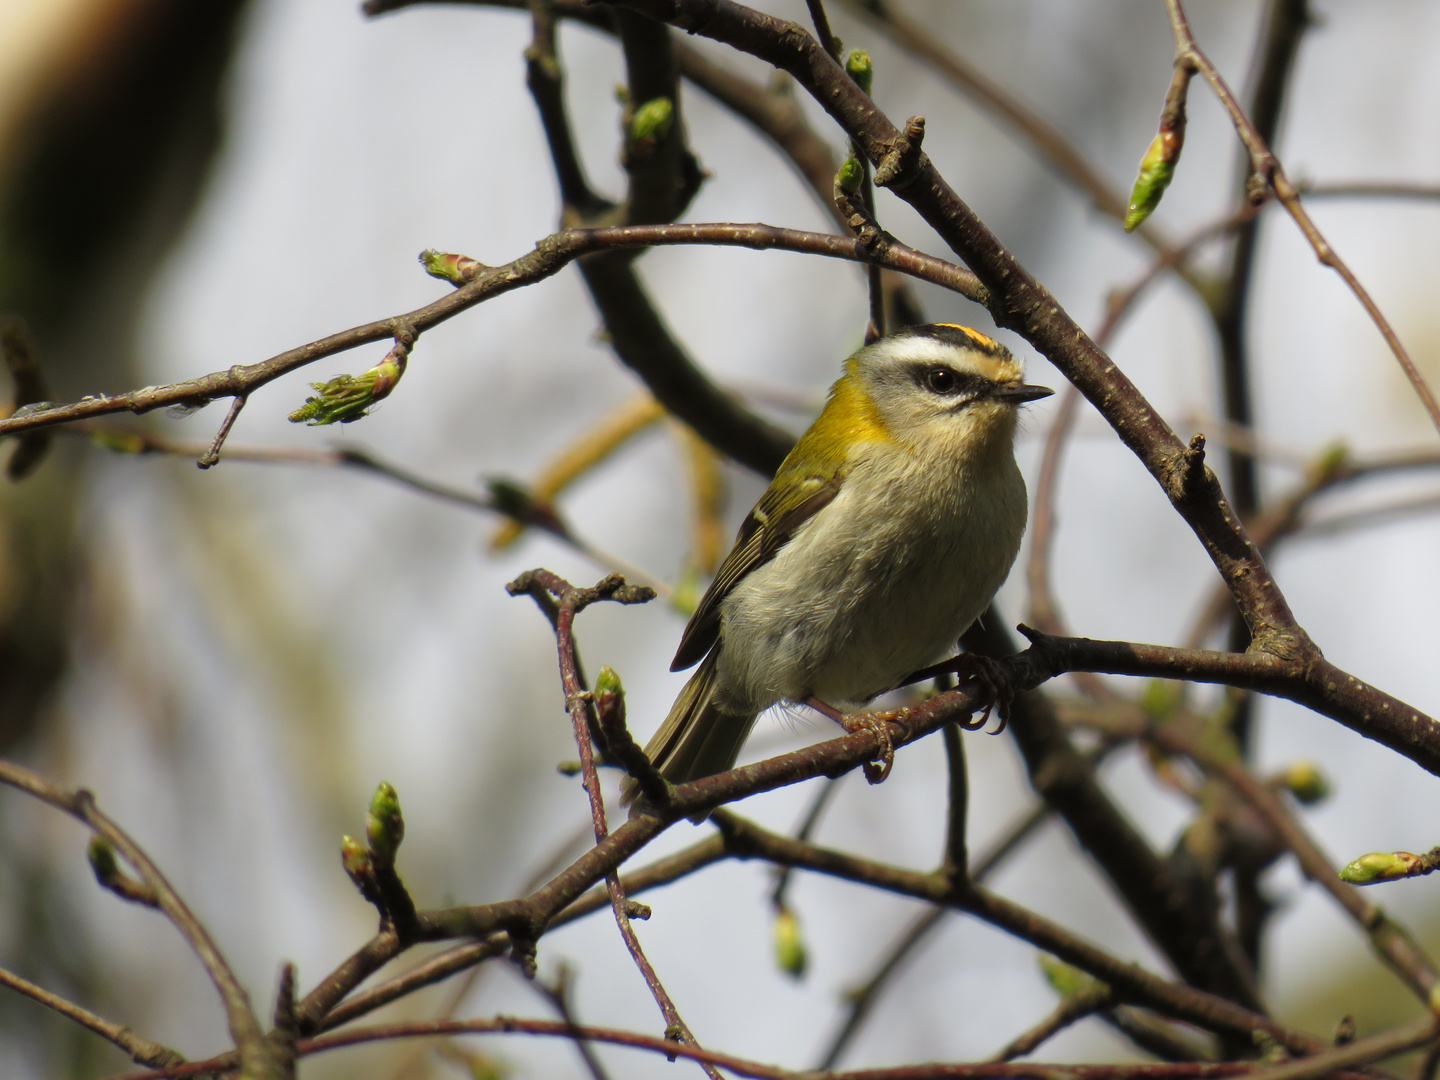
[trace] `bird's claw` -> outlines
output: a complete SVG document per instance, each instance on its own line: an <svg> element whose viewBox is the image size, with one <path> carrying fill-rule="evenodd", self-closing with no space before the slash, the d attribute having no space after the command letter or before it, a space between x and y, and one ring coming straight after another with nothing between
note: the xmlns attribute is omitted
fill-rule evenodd
<svg viewBox="0 0 1440 1080"><path fill-rule="evenodd" d="M895 751L888 723L899 715L895 712L880 712L846 716L842 721L842 725L849 733L871 732L879 744L875 755L863 764L863 773L868 783L874 785L882 782L888 777L894 762Z"/></svg>
<svg viewBox="0 0 1440 1080"><path fill-rule="evenodd" d="M987 702L976 718L975 713L967 720L960 720L958 725L967 730L979 730L985 728L993 711L999 715L999 726L991 733L998 735L1004 731L1010 718L1014 697L1014 690L1004 668L994 659L974 653L964 653L956 658L955 673L959 682L975 681L986 695Z"/></svg>

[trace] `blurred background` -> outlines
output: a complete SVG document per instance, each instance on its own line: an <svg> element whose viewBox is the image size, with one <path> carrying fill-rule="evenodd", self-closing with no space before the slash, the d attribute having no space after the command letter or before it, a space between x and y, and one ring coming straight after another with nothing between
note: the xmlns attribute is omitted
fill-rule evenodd
<svg viewBox="0 0 1440 1080"><path fill-rule="evenodd" d="M287 958L307 990L374 931L374 917L339 867L338 837L357 832L377 781L397 786L409 825L399 867L421 907L504 899L582 843L590 826L580 784L555 768L575 754L545 619L502 585L536 564L588 584L609 569L538 533L496 555L488 545L498 521L349 469L226 460L204 473L188 457L120 454L60 432L32 476L0 488L0 752L65 784L84 785L151 853L217 938L263 1012ZM54 401L163 383L261 359L324 334L423 305L446 291L414 262L427 246L503 264L556 228L559 197L524 73L525 14L450 4L369 19L335 0L11 0L0 8L0 309L25 315ZM527 478L643 388L612 356L575 269L472 310L423 336L400 388L373 416L345 429L290 425L310 382L373 365L383 345L323 361L258 392L238 421L230 445L309 449L356 444L416 474L480 493L483 477ZM799 982L775 967L768 868L726 863L653 894L640 939L703 1045L802 1069L831 1041L848 987L863 982L915 911L907 901L806 875L790 886L811 963ZM0 964L195 1057L225 1046L224 1016L204 973L166 922L97 888L78 824L5 791L0 797ZM1262 219L1249 331L1263 499L1284 495L1324 449L1342 441L1358 455L1435 447L1436 435L1362 308L1274 207ZM1433 715L1440 711L1440 519L1435 470L1339 488L1271 562L1298 617L1333 662ZM1142 0L906 0L905 12L1064 132L1119 192L1154 134L1174 51L1161 6ZM646 254L640 270L675 334L713 377L798 434L865 328L864 275L853 265L732 249L671 248ZM875 58L875 97L892 118L927 117L926 149L952 185L1084 326L1098 327L1109 291L1135 281L1152 258L1006 127L836 3L835 32ZM1440 176L1440 9L1421 0L1314 1L1276 145L1294 180L1435 182ZM1180 643L1213 587L1214 569L1147 473L1085 405L1060 475L1053 577L1059 602L1077 634ZM845 1067L986 1056L1054 1006L1032 948L971 921L951 917L907 965L840 1062ZM1259 773L1310 758L1336 782L1333 797L1304 816L1337 864L1365 851L1430 847L1440 790L1418 766L1294 704L1261 702L1253 745ZM1281 908L1266 949L1263 990L1279 1019L1325 1034L1350 1013L1363 1033L1420 1011L1339 911L1284 860L1265 879ZM595 547L672 584L690 559L692 483L675 433L660 424L639 435L563 497L565 516ZM1315 199L1315 220L1377 298L1433 384L1440 382L1440 200ZM1202 430L1223 447L1213 326L1188 288L1162 278L1113 341L1111 354L1183 437ZM710 176L684 218L832 229L830 217L767 142L693 90L683 103L692 147ZM904 750L885 785L843 779L816 839L907 866L930 867L943 839L945 768L939 739ZM1166 970L1062 825L1050 823L995 875L994 887L1129 958ZM619 669L636 735L649 735L684 679L666 671L685 616L659 603L592 609L579 622L584 662ZM340 1052L304 1063L306 1076L443 1077L496 1066L518 1077L582 1074L571 1045L515 1037ZM541 976L569 965L579 1020L659 1033L664 1025L603 912L542 940ZM619 196L619 48L602 34L567 24L559 34L572 118L594 186ZM1184 159L1156 223L1182 237L1234 208L1239 146L1218 104L1196 83ZM123 1054L24 998L0 990L0 1071L11 1077L97 1076L126 1069ZM1034 800L1010 738L970 734L972 852L1003 832ZM401 1002L386 1016L549 1015L544 999L498 962ZM1157 847L1170 847L1194 811L1131 750L1106 761L1105 782ZM1237 90L1244 86L1263 12L1253 0L1213 0L1190 11L1199 41ZM763 720L744 756L757 759L834 734L825 722L800 714ZM1433 880L1386 887L1386 910L1440 945ZM1133 1055L1130 1046L1092 1020L1047 1045L1043 1058L1083 1060ZM814 796L814 783L751 799L742 811L774 829L792 830ZM134 422L178 439L209 440L224 404ZM882 192L879 219L909 244L948 254L906 206ZM919 285L925 317L994 329L982 308ZM1031 484L1057 399L1030 408L1017 451ZM727 466L727 537L763 482ZM694 1067L604 1048L600 1056L642 1077ZM1029 605L1019 565L998 601L1011 624ZM1014 335L1000 333L1043 385L1061 378ZM691 843L710 827L678 825L646 857ZM693 46L761 80L763 67L692 38ZM764 9L805 21L804 3L764 0ZM839 130L807 103L814 125L841 152Z"/></svg>

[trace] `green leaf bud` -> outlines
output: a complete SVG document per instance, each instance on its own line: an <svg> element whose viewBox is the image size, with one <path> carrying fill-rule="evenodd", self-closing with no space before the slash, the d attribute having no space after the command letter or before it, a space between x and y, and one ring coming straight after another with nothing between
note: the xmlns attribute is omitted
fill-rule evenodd
<svg viewBox="0 0 1440 1080"><path fill-rule="evenodd" d="M1398 852L1390 853L1372 852L1361 856L1343 868L1339 875L1341 880L1353 885L1366 885L1405 878L1417 872L1421 861L1419 857L1409 852Z"/></svg>
<svg viewBox="0 0 1440 1080"><path fill-rule="evenodd" d="M88 860L97 880L102 886L113 889L121 874L114 847L101 836L96 835L91 838L87 851Z"/></svg>
<svg viewBox="0 0 1440 1080"><path fill-rule="evenodd" d="M342 836L341 844L342 864L348 876L358 884L369 878L371 874L370 853L365 846L352 836Z"/></svg>
<svg viewBox="0 0 1440 1080"><path fill-rule="evenodd" d="M367 813L367 835L371 852L377 857L387 862L392 862L404 837L405 826L398 795L393 786L386 782L381 782L378 786Z"/></svg>
<svg viewBox="0 0 1440 1080"><path fill-rule="evenodd" d="M623 686L619 677L613 668L608 665L603 665L598 672L595 683L594 700L602 730L609 731L612 726L623 727L625 720L625 703Z"/></svg>
<svg viewBox="0 0 1440 1080"><path fill-rule="evenodd" d="M872 89L874 71L871 59L867 51L858 49L850 51L845 62L845 69L847 73L863 92L869 95Z"/></svg>
<svg viewBox="0 0 1440 1080"><path fill-rule="evenodd" d="M629 119L627 138L629 142L636 143L645 140L662 140L668 135L674 120L674 103L669 97L659 97L647 101L635 108Z"/></svg>
<svg viewBox="0 0 1440 1080"><path fill-rule="evenodd" d="M1292 764L1283 774L1282 781L1285 788L1303 805L1313 805L1327 798L1331 791L1330 781L1313 761L1301 761Z"/></svg>
<svg viewBox="0 0 1440 1080"><path fill-rule="evenodd" d="M797 980L802 979L808 962L808 957L798 919L788 908L782 908L777 914L773 924L773 943L775 960L781 971Z"/></svg>
<svg viewBox="0 0 1440 1080"><path fill-rule="evenodd" d="M1123 224L1125 231L1131 232L1147 219L1159 204L1164 193L1173 178L1184 138L1174 130L1161 130L1154 139L1142 160L1137 178L1133 187L1129 205Z"/></svg>
<svg viewBox="0 0 1440 1080"><path fill-rule="evenodd" d="M864 169L862 164L856 157L848 157L841 165L836 175L836 184L848 195L855 195L860 189L864 176Z"/></svg>
<svg viewBox="0 0 1440 1080"><path fill-rule="evenodd" d="M406 366L406 353L397 346L377 365L358 376L340 375L326 382L310 384L317 394L307 398L305 404L289 415L289 421L314 426L353 422L368 414L372 406L389 395L402 376Z"/></svg>
<svg viewBox="0 0 1440 1080"><path fill-rule="evenodd" d="M1038 964L1047 982L1057 995L1063 998L1068 998L1084 992L1092 991L1099 985L1099 981L1092 976L1050 954L1041 952L1038 957Z"/></svg>
<svg viewBox="0 0 1440 1080"><path fill-rule="evenodd" d="M427 249L419 255L419 261L427 274L458 286L470 281L483 265L477 260L460 254L439 252L432 249Z"/></svg>
<svg viewBox="0 0 1440 1080"><path fill-rule="evenodd" d="M595 693L597 697L608 694L623 694L624 690L618 673L609 664L601 666L596 677L595 686Z"/></svg>

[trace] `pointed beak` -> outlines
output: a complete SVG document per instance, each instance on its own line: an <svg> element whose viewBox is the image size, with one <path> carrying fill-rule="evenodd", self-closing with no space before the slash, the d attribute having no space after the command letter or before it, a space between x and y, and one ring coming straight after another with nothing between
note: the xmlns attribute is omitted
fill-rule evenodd
<svg viewBox="0 0 1440 1080"><path fill-rule="evenodd" d="M997 386L992 393L991 397L1018 405L1045 398L1054 394L1052 388L1018 382L1008 382Z"/></svg>

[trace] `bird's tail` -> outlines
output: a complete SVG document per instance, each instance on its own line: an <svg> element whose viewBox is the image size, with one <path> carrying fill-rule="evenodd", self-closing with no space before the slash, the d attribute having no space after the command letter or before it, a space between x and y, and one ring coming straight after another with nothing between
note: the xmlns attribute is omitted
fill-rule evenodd
<svg viewBox="0 0 1440 1080"><path fill-rule="evenodd" d="M716 668L719 650L714 648L705 658L679 694L663 724L645 748L645 753L666 781L677 784L729 770L734 764L744 742L755 724L757 714L728 712L715 701ZM621 803L626 806L635 799L639 786L628 776L621 786Z"/></svg>

